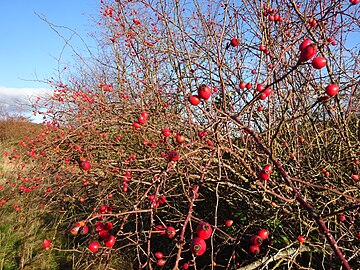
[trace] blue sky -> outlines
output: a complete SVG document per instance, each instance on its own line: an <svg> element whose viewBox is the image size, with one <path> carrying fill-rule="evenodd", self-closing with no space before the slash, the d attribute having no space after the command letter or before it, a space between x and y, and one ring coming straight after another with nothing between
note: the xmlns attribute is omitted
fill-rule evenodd
<svg viewBox="0 0 360 270"><path fill-rule="evenodd" d="M32 81L30 80L40 80L48 78L54 73L58 66L58 59L64 46L64 41L42 20L37 16L39 15L44 17L49 21L54 24L68 27L76 31L90 46L92 40L86 35L93 30L92 28L96 23L93 18L99 16L100 0L63 0L59 1L51 0L20 0L16 1L6 0L0 0L0 109L5 106L8 107L15 101L15 97L23 97L30 94L42 92L47 85L43 83ZM62 55L61 61L65 63L71 61L72 53L68 47ZM79 39L74 38L72 42L77 48L81 48L82 44ZM70 32L64 30L60 30L66 37L70 37Z"/></svg>

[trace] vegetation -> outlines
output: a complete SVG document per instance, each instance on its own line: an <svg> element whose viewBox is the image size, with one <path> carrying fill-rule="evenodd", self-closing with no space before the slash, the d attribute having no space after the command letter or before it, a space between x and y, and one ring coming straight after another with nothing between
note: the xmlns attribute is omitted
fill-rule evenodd
<svg viewBox="0 0 360 270"><path fill-rule="evenodd" d="M356 269L359 265L360 224L359 169L360 148L359 117L359 65L357 47L349 45L348 34L359 31L359 5L353 1L275 1L268 3L261 1L193 1L102 1L98 40L101 51L89 59L80 56L68 74L59 73L59 80L49 80L53 95L39 99L34 106L34 113L45 117L41 128L3 150L1 214L8 219L1 231L3 252L3 261L7 268L42 267L78 269L337 269ZM39 129L38 125L25 124L30 128Z"/></svg>

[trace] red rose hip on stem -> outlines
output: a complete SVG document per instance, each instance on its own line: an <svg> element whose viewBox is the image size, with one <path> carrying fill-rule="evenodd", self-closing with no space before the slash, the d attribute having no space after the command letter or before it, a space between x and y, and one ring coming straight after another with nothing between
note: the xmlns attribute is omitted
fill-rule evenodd
<svg viewBox="0 0 360 270"><path fill-rule="evenodd" d="M229 227L233 225L233 220L228 220L225 222L225 226Z"/></svg>
<svg viewBox="0 0 360 270"><path fill-rule="evenodd" d="M166 229L166 234L167 238L168 238L170 239L175 237L176 233L176 231L174 227L170 226L169 225Z"/></svg>
<svg viewBox="0 0 360 270"><path fill-rule="evenodd" d="M271 174L273 171L272 166L270 165L265 165L263 169L266 173Z"/></svg>
<svg viewBox="0 0 360 270"><path fill-rule="evenodd" d="M335 84L331 84L327 86L325 90L326 90L326 94L331 97L335 96L339 91L339 86Z"/></svg>
<svg viewBox="0 0 360 270"><path fill-rule="evenodd" d="M50 250L49 249L51 245L51 241L47 239L42 242L42 247L46 249L46 250Z"/></svg>
<svg viewBox="0 0 360 270"><path fill-rule="evenodd" d="M257 235L253 235L251 239L251 243L254 245L258 245L259 246L263 243L263 239L259 236Z"/></svg>
<svg viewBox="0 0 360 270"><path fill-rule="evenodd" d="M192 105L197 106L201 101L199 97L200 96L194 95L193 95L189 97L189 101Z"/></svg>
<svg viewBox="0 0 360 270"><path fill-rule="evenodd" d="M300 235L300 236L297 237L297 240L300 242L298 243L302 243L305 242L305 238L304 237Z"/></svg>
<svg viewBox="0 0 360 270"><path fill-rule="evenodd" d="M270 174L263 170L262 170L258 172L258 176L260 180L268 180L270 178Z"/></svg>
<svg viewBox="0 0 360 270"><path fill-rule="evenodd" d="M86 171L89 170L90 170L91 166L90 162L88 161L82 161L80 165L82 169Z"/></svg>
<svg viewBox="0 0 360 270"><path fill-rule="evenodd" d="M232 38L230 42L231 46L235 47L240 45L240 40L236 38Z"/></svg>
<svg viewBox="0 0 360 270"><path fill-rule="evenodd" d="M116 241L116 237L112 235L110 235L106 238L105 242L105 246L111 248L113 247Z"/></svg>
<svg viewBox="0 0 360 270"><path fill-rule="evenodd" d="M300 44L299 49L301 52L306 47L312 43L312 41L308 39L306 39Z"/></svg>
<svg viewBox="0 0 360 270"><path fill-rule="evenodd" d="M317 57L313 58L312 62L312 66L316 69L320 69L326 66L327 62L326 58L322 57Z"/></svg>
<svg viewBox="0 0 360 270"><path fill-rule="evenodd" d="M269 232L265 229L260 229L257 234L259 236L264 240L266 240L269 236Z"/></svg>
<svg viewBox="0 0 360 270"><path fill-rule="evenodd" d="M95 252L97 252L100 247L100 244L97 242L91 242L88 247L90 251L94 253Z"/></svg>
<svg viewBox="0 0 360 270"><path fill-rule="evenodd" d="M166 264L166 260L161 258L162 259L158 259L157 264L159 266L164 266Z"/></svg>
<svg viewBox="0 0 360 270"><path fill-rule="evenodd" d="M197 237L192 240L190 247L191 252L196 256L200 256L204 254L206 250L206 241L205 243L204 239Z"/></svg>
<svg viewBox="0 0 360 270"><path fill-rule="evenodd" d="M197 227L196 232L198 237L206 240L206 239L210 238L210 237L212 233L212 228L210 224L205 222L201 222Z"/></svg>
<svg viewBox="0 0 360 270"><path fill-rule="evenodd" d="M168 155L169 161L177 161L179 158L178 152L175 150L171 150L173 151L170 151Z"/></svg>
<svg viewBox="0 0 360 270"><path fill-rule="evenodd" d="M302 50L301 51L299 59L299 62L305 62L313 58L317 51L317 46L312 44L310 45L309 45Z"/></svg>
<svg viewBox="0 0 360 270"><path fill-rule="evenodd" d="M171 130L166 128L162 130L162 133L164 137L169 137L171 134Z"/></svg>
<svg viewBox="0 0 360 270"><path fill-rule="evenodd" d="M212 91L210 87L204 84L202 85L198 88L198 97L199 97L205 100L209 99L212 93Z"/></svg>
<svg viewBox="0 0 360 270"><path fill-rule="evenodd" d="M249 248L250 253L254 254L255 255L259 254L260 252L260 247L257 245L251 245Z"/></svg>

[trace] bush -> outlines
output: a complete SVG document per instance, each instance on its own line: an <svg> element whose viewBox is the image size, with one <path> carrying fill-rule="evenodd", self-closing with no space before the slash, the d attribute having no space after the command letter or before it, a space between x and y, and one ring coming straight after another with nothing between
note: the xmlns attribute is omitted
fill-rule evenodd
<svg viewBox="0 0 360 270"><path fill-rule="evenodd" d="M40 213L54 236L49 252L72 253L74 269L86 269L95 265L101 268L185 268L187 264L198 268L251 269L258 267L306 268L324 269L356 266L360 256L356 253L359 242L359 165L359 64L356 60L356 48L352 46L348 35L359 30L358 5L334 1L274 2L270 7L261 1L223 2L129 1L103 2L99 39L100 55L89 60L81 58L77 72L72 72L66 80L50 81L54 94L35 104L36 112L44 115L43 129L36 137L20 142L19 156L9 158L17 167L17 178L7 182L11 185L4 196L37 205L28 210ZM191 241L198 236L197 227L203 222L209 223L212 230L204 255L196 256ZM260 246L253 236L264 228L270 233ZM326 65L318 70L320 63L310 64L314 56L326 58ZM300 50L299 45L307 38L311 47ZM325 90L330 83L337 85L340 91L335 87L332 92ZM232 226L226 226L226 220L233 220Z"/></svg>

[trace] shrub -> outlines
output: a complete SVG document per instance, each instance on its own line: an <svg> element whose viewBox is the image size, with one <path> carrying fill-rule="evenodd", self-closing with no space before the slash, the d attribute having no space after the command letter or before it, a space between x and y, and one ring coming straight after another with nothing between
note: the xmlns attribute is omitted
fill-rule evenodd
<svg viewBox="0 0 360 270"><path fill-rule="evenodd" d="M275 2L270 7L261 1L223 2L129 1L102 1L101 34L99 38L100 55L87 61L82 57L80 67L65 80L50 81L54 94L33 106L44 116L43 130L34 138L21 142L19 156L10 158L18 167L18 177L8 183L13 185L8 196L26 198L39 204L31 211L40 211L56 230L55 238L66 235L64 239L50 249L61 252L73 251L79 269L101 264L111 268L120 254L131 257L134 268L166 267L176 269L188 264L203 268L210 265L225 268L254 269L259 266L312 267L317 269L342 266L346 269L356 265L358 240L355 236L359 229L359 183L350 176L358 173L359 139L359 78L359 63L355 59L356 52L346 35L359 29L358 6L334 1ZM197 257L191 253L190 244L196 236L196 227L204 221L214 226L204 255ZM268 229L270 236L254 248L251 238L260 229ZM315 70L309 60L316 55L314 51L328 60L326 66ZM337 84L340 90L335 96L324 93L329 84ZM310 51L300 52L299 47L305 38L309 46L317 45ZM200 98L200 104L189 103L189 96ZM345 213L345 222L337 219L338 213ZM227 219L235 220L231 227L224 226ZM329 253L331 248L337 257L336 262ZM156 252L163 252L164 258L155 257ZM99 249L92 244L88 247L91 242L99 242Z"/></svg>

